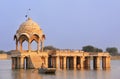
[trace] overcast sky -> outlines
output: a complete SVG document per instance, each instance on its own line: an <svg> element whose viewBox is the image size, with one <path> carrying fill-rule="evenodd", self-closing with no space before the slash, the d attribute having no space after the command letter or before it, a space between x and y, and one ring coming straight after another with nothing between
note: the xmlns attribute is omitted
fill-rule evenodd
<svg viewBox="0 0 120 79"><path fill-rule="evenodd" d="M82 49L82 47L88 45L92 45L96 47L101 48L104 50L108 47L117 47L120 51L120 0L0 0L0 46L0 50L6 50L6 51L15 49L15 42L13 39L13 37L19 27L19 25L25 21L26 20L25 15L28 14L34 21L38 23L43 30L46 35L46 38L45 45L52 45L59 48L64 49L70 48L71 49ZM30 7L31 11L29 13L27 12Z"/></svg>

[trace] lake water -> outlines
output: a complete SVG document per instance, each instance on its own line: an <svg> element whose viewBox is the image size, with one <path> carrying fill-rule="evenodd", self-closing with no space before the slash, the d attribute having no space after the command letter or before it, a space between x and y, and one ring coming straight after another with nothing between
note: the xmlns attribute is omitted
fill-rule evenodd
<svg viewBox="0 0 120 79"><path fill-rule="evenodd" d="M65 70L67 71L63 70L59 70L55 72L57 73L54 75L39 74L38 72L33 69L29 70L23 70L25 69L19 70L12 70L11 67L11 60L0 60L0 79L120 79L120 60L112 60L111 63L111 69L109 70L101 70L103 69L97 70L92 70L94 69L88 70Z"/></svg>

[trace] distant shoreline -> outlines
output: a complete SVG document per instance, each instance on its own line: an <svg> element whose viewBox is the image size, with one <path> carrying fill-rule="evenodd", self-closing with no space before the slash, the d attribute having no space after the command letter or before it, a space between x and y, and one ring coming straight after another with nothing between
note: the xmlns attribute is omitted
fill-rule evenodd
<svg viewBox="0 0 120 79"><path fill-rule="evenodd" d="M120 60L120 56L111 56L111 60Z"/></svg>
<svg viewBox="0 0 120 79"><path fill-rule="evenodd" d="M0 54L0 60L10 60L11 58L11 56L7 54Z"/></svg>

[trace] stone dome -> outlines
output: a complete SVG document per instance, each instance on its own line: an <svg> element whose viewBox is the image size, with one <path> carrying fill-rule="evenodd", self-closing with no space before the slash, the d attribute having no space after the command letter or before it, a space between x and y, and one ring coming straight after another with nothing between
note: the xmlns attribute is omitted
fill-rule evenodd
<svg viewBox="0 0 120 79"><path fill-rule="evenodd" d="M15 35L18 40L21 35L25 35L29 38L34 35L38 35L36 36L41 37L43 34L43 32L39 25L30 18L29 17L26 21L21 24L18 30L17 30Z"/></svg>
<svg viewBox="0 0 120 79"><path fill-rule="evenodd" d="M42 30L36 22L35 22L30 18L29 17L26 21L21 24L18 30L17 30L15 35L14 36L14 40L16 40L16 50L18 50L22 51L22 43L25 41L29 42L28 43L28 51L31 51L31 44L34 40L37 44L37 49L39 53L40 50L43 51L45 36L46 35L44 35ZM20 50L19 48L20 46Z"/></svg>

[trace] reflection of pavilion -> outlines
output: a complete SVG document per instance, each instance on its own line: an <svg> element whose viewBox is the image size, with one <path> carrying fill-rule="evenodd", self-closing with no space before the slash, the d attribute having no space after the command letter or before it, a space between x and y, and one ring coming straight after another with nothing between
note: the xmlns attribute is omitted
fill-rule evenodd
<svg viewBox="0 0 120 79"><path fill-rule="evenodd" d="M17 69L28 68L26 69L33 68L37 68L41 67L42 63L47 67L52 67L60 69L81 69L85 68L89 69L90 67L90 57L93 57L93 65L95 69L101 68L100 67L100 56L102 59L102 67L105 68L103 69L110 68L110 57L109 53L99 53L92 55L89 54L89 53L81 51L72 51L68 50L52 51L43 51L45 36L43 33L42 29L39 26L39 25L30 18L28 18L25 22L21 24L19 29L17 31L14 37L14 38L16 41L16 50L12 52L12 67L13 69ZM34 40L37 44L37 50L35 51L34 52L31 48L31 44ZM28 50L23 50L23 45L22 45L24 41L27 41L28 45Z"/></svg>

